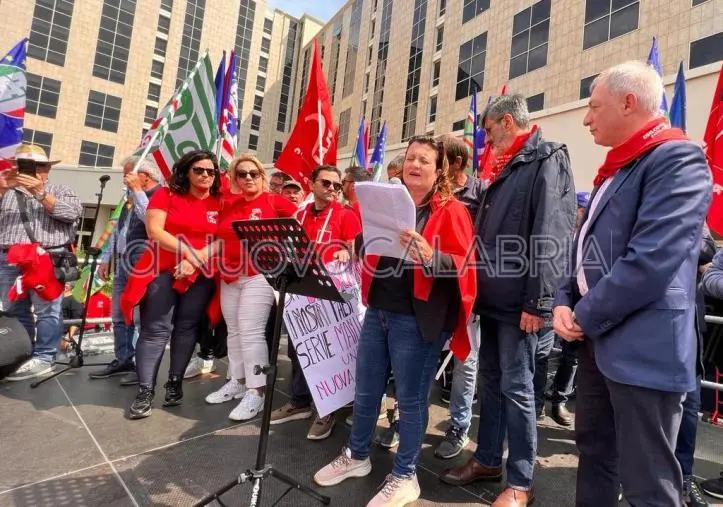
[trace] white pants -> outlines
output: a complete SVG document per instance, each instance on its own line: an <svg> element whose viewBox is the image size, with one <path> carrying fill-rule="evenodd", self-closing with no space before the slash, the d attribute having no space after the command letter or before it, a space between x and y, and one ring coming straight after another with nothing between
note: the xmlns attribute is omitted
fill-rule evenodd
<svg viewBox="0 0 723 507"><path fill-rule="evenodd" d="M262 274L250 277L242 277L230 284L221 281L221 307L228 331L227 342L230 378L239 380L245 378L247 388L259 388L266 385L266 377L263 373L256 375L253 370L256 365L265 366L268 362L268 348L265 337L266 324L274 301L274 292Z"/></svg>

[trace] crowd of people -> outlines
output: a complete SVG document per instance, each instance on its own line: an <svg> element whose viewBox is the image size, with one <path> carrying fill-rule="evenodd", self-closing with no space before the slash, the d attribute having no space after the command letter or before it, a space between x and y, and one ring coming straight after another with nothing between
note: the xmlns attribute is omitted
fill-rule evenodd
<svg viewBox="0 0 723 507"><path fill-rule="evenodd" d="M416 472L428 422L429 393L446 344L455 356L441 387L449 406L449 428L434 452L437 459L452 459L467 447L475 399L480 401L475 453L462 465L441 472L440 481L455 487L479 481L506 482L493 507L526 506L535 501L534 476L537 453L537 420L545 414L545 398L551 399L550 415L560 426L574 426L579 455L576 506L616 506L622 494L633 506L707 506L692 473L699 414L704 295L723 299L723 258L704 223L711 197L711 175L702 149L658 114L663 85L655 70L640 62L630 62L607 69L594 80L585 125L598 145L610 148L590 192L576 192L567 146L544 138L542 129L531 122L524 95L511 94L492 99L481 116L491 152L488 182L469 174L467 145L453 135L412 137L404 153L387 166L387 179L398 178L408 191L416 209L416 227L399 233L399 243L409 255L403 259L369 254L354 184L372 179L364 168L321 165L310 174L310 192L281 171L269 176L253 155L240 155L223 174L213 153L193 150L176 161L166 187L151 163L130 158L122 163L128 198L97 273L103 279L113 272L113 326L116 358L106 369L89 374L94 380L121 375L120 385L138 386L128 417L139 420L152 414L160 364L170 341L170 363L162 406L177 406L183 399L183 379L216 370L219 336L224 335L229 366L224 384L204 398L208 404L236 402L228 417L238 421L253 419L263 410L267 377L254 368L268 362L269 323L276 311L276 295L239 240L231 224L239 220L296 217L323 262L362 263L361 291L366 312L358 344L355 395L347 445L312 478L323 488L370 474L372 442L396 450L393 467L368 506L403 506L419 499L421 492ZM4 311L18 318L34 341L33 356L7 378L19 381L49 374L61 334L61 295L48 301L32 290L29 298L11 301L6 296L21 272L5 258L15 244L35 243L47 251L68 250L82 208L70 186L48 183L51 163L41 148L29 146L17 152L37 165L36 178L17 171L0 177L0 294ZM309 440L324 440L333 432L338 415L314 416L313 399L292 345L287 352L292 362L291 399L271 414L271 425L314 418L308 432ZM550 392L546 392L549 354L559 338L563 352ZM721 478L704 482L705 492L723 499ZM378 418L389 416L389 428L375 437ZM394 408L388 410L385 395L393 387ZM575 414L565 405L575 395Z"/></svg>

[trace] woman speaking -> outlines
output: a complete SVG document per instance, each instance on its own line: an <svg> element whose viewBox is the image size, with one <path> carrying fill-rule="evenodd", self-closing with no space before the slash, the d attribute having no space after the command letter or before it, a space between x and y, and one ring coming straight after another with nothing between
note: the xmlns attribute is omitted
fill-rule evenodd
<svg viewBox="0 0 723 507"><path fill-rule="evenodd" d="M458 357L465 359L470 350L466 328L476 292L476 275L467 251L473 244L473 228L467 208L453 197L444 146L429 136L411 138L407 148L401 177L416 206L416 230L402 231L399 242L407 250L409 261L363 254L362 294L367 310L358 345L356 384L353 424L347 446L338 457L313 477L320 486L332 486L348 478L366 476L371 472L370 447L378 416L378 408L386 386L389 363L394 373L400 416L399 427L400 443L391 474L387 476L379 492L367 505L405 505L416 500L421 494L415 471L428 421L428 395L439 356L447 339L453 334L452 349Z"/></svg>

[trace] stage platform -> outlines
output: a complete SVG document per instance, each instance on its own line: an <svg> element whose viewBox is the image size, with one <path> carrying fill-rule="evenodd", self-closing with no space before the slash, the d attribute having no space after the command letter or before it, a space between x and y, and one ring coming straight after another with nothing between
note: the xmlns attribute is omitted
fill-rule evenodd
<svg viewBox="0 0 723 507"><path fill-rule="evenodd" d="M70 506L75 507L189 506L254 464L261 418L237 425L227 417L235 404L206 405L204 396L225 382L226 363L220 362L217 372L185 382L183 405L171 408L161 408L167 369L166 361L161 367L154 411L150 418L133 422L126 417L136 389L119 387L117 377L104 380L88 380L89 366L32 390L29 382L0 384L0 507ZM465 488L448 487L440 482L437 476L446 468L466 462L475 446L473 441L459 457L446 462L435 458L432 451L444 434L447 409L435 389L418 475L423 494L416 506L448 505L455 506L489 505L503 485L476 484ZM311 421L299 421L272 427L267 461L281 470L311 485L313 473L336 455L345 442L349 431L344 423L348 410L340 412L332 437L319 443L305 439ZM556 425L550 418L538 422L539 448L535 482L537 507L574 505L576 454L572 431ZM373 472L367 478L351 480L323 491L332 498L332 505L347 507L365 506L391 468L394 453L375 447L372 454ZM716 477L723 468L723 428L700 423L695 473L702 477ZM289 400L290 364L286 356L280 356L280 379L275 397L276 407ZM286 488L272 478L264 482L262 505L272 505ZM250 486L242 485L223 497L227 506L248 505ZM297 492L291 492L277 505L298 507L318 505ZM89 358L88 362L110 358L104 354ZM471 434L476 436L477 408Z"/></svg>

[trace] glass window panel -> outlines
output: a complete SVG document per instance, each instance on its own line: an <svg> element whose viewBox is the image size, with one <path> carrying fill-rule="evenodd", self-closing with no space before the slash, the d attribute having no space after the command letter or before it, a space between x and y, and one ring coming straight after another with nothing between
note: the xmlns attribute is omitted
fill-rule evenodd
<svg viewBox="0 0 723 507"><path fill-rule="evenodd" d="M514 36L513 36L511 44L511 57L513 58L519 56L519 55L528 51L529 37L529 31L525 31Z"/></svg>
<svg viewBox="0 0 723 507"><path fill-rule="evenodd" d="M611 0L586 0L585 23L595 20L610 13Z"/></svg>
<svg viewBox="0 0 723 507"><path fill-rule="evenodd" d="M604 17L594 22L589 24L584 27L583 49L586 49L595 46L608 40L609 21L609 17Z"/></svg>
<svg viewBox="0 0 723 507"><path fill-rule="evenodd" d="M695 68L722 60L723 60L723 32L718 33L690 43L690 69Z"/></svg>
<svg viewBox="0 0 723 507"><path fill-rule="evenodd" d="M635 30L638 26L639 3L635 3L621 10L612 13L610 20L610 37L611 39Z"/></svg>
<svg viewBox="0 0 723 507"><path fill-rule="evenodd" d="M547 44L543 45L531 50L528 57L528 72L533 70L538 69L546 65L547 61Z"/></svg>
<svg viewBox="0 0 723 507"><path fill-rule="evenodd" d="M627 6L633 3L635 3L639 1L637 0L612 0L611 7L612 11L614 11Z"/></svg>
<svg viewBox="0 0 723 507"><path fill-rule="evenodd" d="M509 78L512 79L516 77L523 75L527 72L527 53L525 53L520 56L510 59L510 65Z"/></svg>
<svg viewBox="0 0 723 507"><path fill-rule="evenodd" d="M486 46L487 38L486 32L474 38L473 43L474 41L473 53L475 54L481 51L486 51Z"/></svg>
<svg viewBox="0 0 723 507"><path fill-rule="evenodd" d="M514 16L513 21L513 35L520 33L520 32L529 28L530 24L531 8L527 8Z"/></svg>
<svg viewBox="0 0 723 507"><path fill-rule="evenodd" d="M530 33L530 42L529 47L534 48L539 45L548 42L549 36L549 20L547 20L531 28Z"/></svg>
<svg viewBox="0 0 723 507"><path fill-rule="evenodd" d="M466 42L460 46L459 57L459 61L461 61L466 60L470 58L472 54L472 42L471 40L467 42Z"/></svg>
<svg viewBox="0 0 723 507"><path fill-rule="evenodd" d="M551 7L551 0L541 0L532 6L532 15L531 24L535 24L541 21L550 17Z"/></svg>
<svg viewBox="0 0 723 507"><path fill-rule="evenodd" d="M465 81L458 82L456 86L455 96L455 100L460 100L469 96L468 89L469 91L468 80L463 80Z"/></svg>

